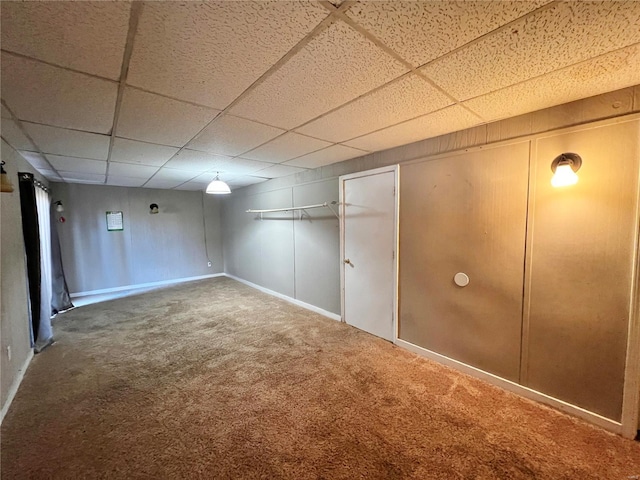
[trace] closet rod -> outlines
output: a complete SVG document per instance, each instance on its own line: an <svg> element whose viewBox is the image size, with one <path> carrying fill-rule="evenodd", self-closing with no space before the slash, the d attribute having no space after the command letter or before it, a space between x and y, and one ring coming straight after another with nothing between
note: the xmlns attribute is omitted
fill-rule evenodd
<svg viewBox="0 0 640 480"><path fill-rule="evenodd" d="M326 203L303 206L295 207L282 208L272 209L250 209L246 210L246 213L262 213L281 212L290 211L303 210L307 209L324 207L328 207L330 206Z"/></svg>

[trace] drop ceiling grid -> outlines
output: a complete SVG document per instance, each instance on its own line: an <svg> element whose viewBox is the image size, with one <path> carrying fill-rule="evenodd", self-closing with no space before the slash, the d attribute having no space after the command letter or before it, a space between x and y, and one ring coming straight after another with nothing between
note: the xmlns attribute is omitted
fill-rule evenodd
<svg viewBox="0 0 640 480"><path fill-rule="evenodd" d="M223 109L244 91L330 14L318 4L310 2L277 2L248 2L194 3L152 2L145 4L132 57L129 84L219 109Z"/></svg>
<svg viewBox="0 0 640 480"><path fill-rule="evenodd" d="M312 169L357 157L367 154L369 152L344 145L336 144L309 154L304 155L283 163L283 165L293 166Z"/></svg>
<svg viewBox="0 0 640 480"><path fill-rule="evenodd" d="M284 133L285 130L227 114L218 117L207 126L191 141L186 146L191 149L231 156L239 156L263 144Z"/></svg>
<svg viewBox="0 0 640 480"><path fill-rule="evenodd" d="M514 23L507 29L503 29L428 65L421 69L434 82L460 100L467 100L582 61L616 49L640 42L640 2L577 2L553 4L550 8L541 10ZM490 61L486 61L494 52L501 52Z"/></svg>
<svg viewBox="0 0 640 480"><path fill-rule="evenodd" d="M456 104L433 113L428 114L357 138L346 142L345 145L375 152L429 138L478 125L483 122L465 108Z"/></svg>
<svg viewBox="0 0 640 480"><path fill-rule="evenodd" d="M87 158L97 160L107 160L109 144L109 136L105 135L61 128L52 126L27 122L22 122L24 128L38 147L41 152L45 154L54 154L72 157Z"/></svg>
<svg viewBox="0 0 640 480"><path fill-rule="evenodd" d="M124 91L116 135L120 137L152 143L172 146L181 148L188 142L221 111L205 107L199 107L186 103L128 87Z"/></svg>
<svg viewBox="0 0 640 480"><path fill-rule="evenodd" d="M61 127L100 133L109 133L112 125L117 93L117 83L51 66L35 60L30 60L2 52L2 97L18 119Z"/></svg>
<svg viewBox="0 0 640 480"><path fill-rule="evenodd" d="M527 14L545 4L551 0L532 0L525 2L502 1L498 2L476 1L430 2L358 2L347 11L346 15L376 37L414 67L419 67L508 23ZM464 25L463 30L457 27Z"/></svg>
<svg viewBox="0 0 640 480"><path fill-rule="evenodd" d="M303 135L293 132L288 132L273 140L243 155L242 158L279 164L302 155L316 151L331 145L331 143Z"/></svg>
<svg viewBox="0 0 640 480"><path fill-rule="evenodd" d="M454 102L434 88L419 75L411 73L397 80L386 84L372 93L365 95L354 101L295 130L317 138L335 142L343 142L368 133L441 109L454 103Z"/></svg>
<svg viewBox="0 0 640 480"><path fill-rule="evenodd" d="M523 114L579 99L593 96L635 85L640 84L640 43L639 43L552 72L472 99L464 103L491 121Z"/></svg>
<svg viewBox="0 0 640 480"><path fill-rule="evenodd" d="M318 34L284 64L230 109L232 114L289 130L382 85L407 72L408 68L342 21L338 20Z"/></svg>
<svg viewBox="0 0 640 480"><path fill-rule="evenodd" d="M2 31L1 36L3 50L17 53L36 59L71 69L115 80L119 79L121 62L128 28L130 4L125 2L3 2L0 4Z"/></svg>
<svg viewBox="0 0 640 480"><path fill-rule="evenodd" d="M82 158L62 156L60 155L46 154L45 157L54 168L60 172L71 172L81 174L96 174L105 175L107 162L104 160L97 160Z"/></svg>

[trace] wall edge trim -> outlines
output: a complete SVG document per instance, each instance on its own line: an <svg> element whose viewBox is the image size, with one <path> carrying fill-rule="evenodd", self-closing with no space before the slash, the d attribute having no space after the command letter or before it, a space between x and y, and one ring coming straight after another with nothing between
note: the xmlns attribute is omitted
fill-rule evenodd
<svg viewBox="0 0 640 480"><path fill-rule="evenodd" d="M0 425L1 425L16 395L24 377L27 369L29 366L34 356L34 349L30 347L29 353L25 361L19 370L17 375L14 381L9 390L7 398L1 410L0 415Z"/></svg>
<svg viewBox="0 0 640 480"><path fill-rule="evenodd" d="M70 293L70 297L72 298L116 292L126 290L133 290L141 288L146 288L156 286L170 285L204 279L224 276L224 273L215 273L217 274L212 274L168 280L162 281L128 285L124 286L88 291L76 292Z"/></svg>
<svg viewBox="0 0 640 480"><path fill-rule="evenodd" d="M429 359L462 372L471 376L488 382L493 385L526 398L554 408L564 413L572 415L613 433L623 435L622 424L589 411L582 408L513 382L448 357L429 350L398 338L395 344L405 349Z"/></svg>
<svg viewBox="0 0 640 480"><path fill-rule="evenodd" d="M230 274L226 273L224 275L229 278L235 280L248 286L288 302L319 314L336 321L342 321L341 316L332 312L330 312L314 305L303 302L299 300L277 292L248 281Z"/></svg>

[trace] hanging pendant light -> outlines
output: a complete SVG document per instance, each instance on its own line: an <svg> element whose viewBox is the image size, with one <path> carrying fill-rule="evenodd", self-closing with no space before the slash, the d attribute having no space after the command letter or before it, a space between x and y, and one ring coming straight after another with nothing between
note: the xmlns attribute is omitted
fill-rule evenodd
<svg viewBox="0 0 640 480"><path fill-rule="evenodd" d="M223 181L219 179L219 171L214 180L210 182L206 189L206 194L216 194L220 195L225 194L230 194L231 192L230 187Z"/></svg>

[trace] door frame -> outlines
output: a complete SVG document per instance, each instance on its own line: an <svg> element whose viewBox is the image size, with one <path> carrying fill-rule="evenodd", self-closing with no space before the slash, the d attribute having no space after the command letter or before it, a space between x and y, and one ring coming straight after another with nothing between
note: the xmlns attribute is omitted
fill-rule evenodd
<svg viewBox="0 0 640 480"><path fill-rule="evenodd" d="M397 344L399 327L398 320L398 293L399 235L399 164L339 176L339 209L340 213L339 217L340 231L340 291L341 313L341 321L346 323L345 314L345 209L344 197L345 181L385 173L394 172L394 187L395 191L394 200L394 247L392 309L392 316L393 320L392 331L393 331L392 342Z"/></svg>

